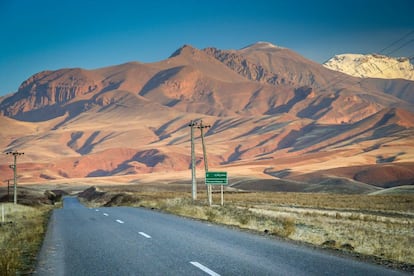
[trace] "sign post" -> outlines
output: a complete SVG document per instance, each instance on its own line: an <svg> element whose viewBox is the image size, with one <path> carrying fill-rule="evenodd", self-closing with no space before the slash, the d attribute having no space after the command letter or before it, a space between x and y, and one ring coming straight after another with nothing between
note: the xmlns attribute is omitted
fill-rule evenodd
<svg viewBox="0 0 414 276"><path fill-rule="evenodd" d="M224 196L223 187L224 185L228 185L228 177L227 172L214 172L210 171L205 173L205 184L208 185L220 185L221 187L221 205L225 204L224 203Z"/></svg>
<svg viewBox="0 0 414 276"><path fill-rule="evenodd" d="M224 204L224 194L223 189L224 191L223 186L222 184L221 187L221 206L225 205Z"/></svg>

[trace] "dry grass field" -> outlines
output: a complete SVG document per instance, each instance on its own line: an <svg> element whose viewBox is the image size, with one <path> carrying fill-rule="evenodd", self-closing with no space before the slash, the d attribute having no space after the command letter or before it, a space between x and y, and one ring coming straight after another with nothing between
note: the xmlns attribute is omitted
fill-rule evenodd
<svg viewBox="0 0 414 276"><path fill-rule="evenodd" d="M36 257L42 243L50 211L52 207L44 205L38 205L34 207L10 203L0 203L0 276L13 275L27 275L31 273L36 261Z"/></svg>
<svg viewBox="0 0 414 276"><path fill-rule="evenodd" d="M414 247L407 245L414 244L414 195L349 195L306 193L241 192L226 192L224 196L224 206L220 206L220 193L215 193L212 198L215 205L208 207L205 193L199 192L197 201L193 202L190 193L166 191L162 192L154 192L142 190L138 192L118 186L119 187L93 187L80 194L84 202L94 206L138 206L157 209L176 214L222 224L248 229L314 245L351 253L360 256L372 256L380 263L399 266L414 272Z"/></svg>

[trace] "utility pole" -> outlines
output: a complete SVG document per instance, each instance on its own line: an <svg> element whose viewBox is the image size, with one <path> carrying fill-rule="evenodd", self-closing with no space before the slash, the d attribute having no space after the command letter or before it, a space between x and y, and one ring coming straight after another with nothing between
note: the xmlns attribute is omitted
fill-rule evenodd
<svg viewBox="0 0 414 276"><path fill-rule="evenodd" d="M10 165L10 168L12 168L14 172L14 204L17 204L17 156L25 154L22 152L16 152L18 151L10 152L12 151L5 153L7 154L12 154L14 157L14 161L13 165Z"/></svg>
<svg viewBox="0 0 414 276"><path fill-rule="evenodd" d="M10 180L7 180L8 189L7 190L7 202L11 201L10 200Z"/></svg>
<svg viewBox="0 0 414 276"><path fill-rule="evenodd" d="M198 126L196 126L200 129L201 135L202 145L203 151L204 165L205 169L205 173L208 172L208 164L207 160L206 149L204 141L204 128L210 128L210 125L204 125L202 120L200 120L200 122ZM211 185L207 185L207 195L209 204L211 207L212 201L212 192Z"/></svg>
<svg viewBox="0 0 414 276"><path fill-rule="evenodd" d="M189 125L190 129L191 143L191 158L192 178L192 197L193 201L197 199L197 190L196 171L195 151L194 136L194 127L197 126L195 122L196 121L191 121Z"/></svg>

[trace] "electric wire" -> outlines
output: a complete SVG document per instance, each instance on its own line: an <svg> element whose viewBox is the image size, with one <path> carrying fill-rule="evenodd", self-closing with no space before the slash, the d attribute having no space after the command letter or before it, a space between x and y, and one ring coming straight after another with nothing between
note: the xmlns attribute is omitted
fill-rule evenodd
<svg viewBox="0 0 414 276"><path fill-rule="evenodd" d="M388 55L392 54L405 47L409 44L413 42L414 42L414 39L411 39L398 46L397 48L393 49L386 53L384 53L384 51L398 44L403 41L408 37L413 34L414 34L414 30L412 30L390 44L379 51L379 54L383 54ZM348 75L344 73L343 72L344 75L339 74L328 82L325 86L323 86L318 90L322 91L325 91L342 82L350 78L354 77L355 76ZM361 62L355 66L355 70L364 63ZM392 67L396 65L394 64L384 69L383 71L387 70ZM407 59L411 60L414 58L411 56ZM380 72L375 73L379 75Z"/></svg>
<svg viewBox="0 0 414 276"><path fill-rule="evenodd" d="M414 39L410 39L412 40L406 41L406 43L405 43L396 49L395 49L392 51L386 54L387 55L389 55L401 49L407 45L413 42L414 42Z"/></svg>
<svg viewBox="0 0 414 276"><path fill-rule="evenodd" d="M400 38L393 42L389 45L379 51L379 53L383 53L389 48L393 46L403 40L410 35L414 33L414 30L413 30L409 32ZM384 54L388 55L391 53L386 53Z"/></svg>

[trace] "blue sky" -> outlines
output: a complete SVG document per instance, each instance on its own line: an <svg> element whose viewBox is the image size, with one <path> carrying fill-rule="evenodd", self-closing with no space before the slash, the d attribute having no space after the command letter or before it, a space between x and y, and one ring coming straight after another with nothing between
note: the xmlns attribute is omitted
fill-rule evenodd
<svg viewBox="0 0 414 276"><path fill-rule="evenodd" d="M0 95L15 92L23 81L35 73L45 70L76 67L91 69L132 61L153 62L165 59L185 43L200 49L211 46L223 49L239 49L258 41L266 41L291 49L308 58L321 63L336 54L347 53L377 53L409 32L414 30L414 0L354 0L342 1L322 0L304 1L286 0L282 1L244 0L143 1L75 0L66 1L46 0L0 0ZM398 50L396 45L383 53L392 52L391 56L414 56L414 33L402 42L408 43Z"/></svg>

